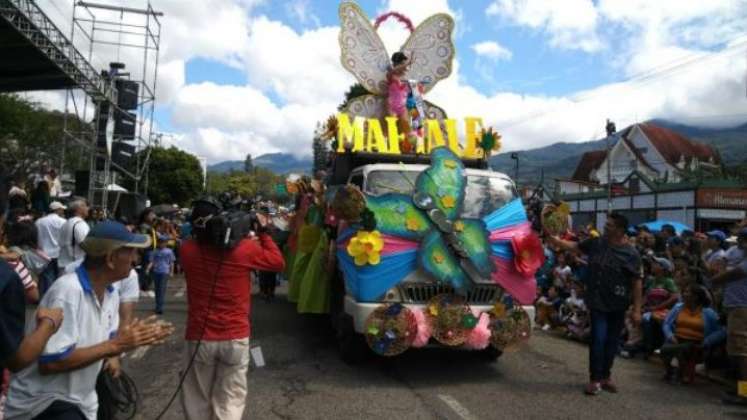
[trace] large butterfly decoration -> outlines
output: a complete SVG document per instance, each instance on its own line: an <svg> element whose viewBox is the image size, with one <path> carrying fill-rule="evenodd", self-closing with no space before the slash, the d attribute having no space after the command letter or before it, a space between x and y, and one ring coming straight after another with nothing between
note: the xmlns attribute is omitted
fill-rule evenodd
<svg viewBox="0 0 747 420"><path fill-rule="evenodd" d="M390 56L376 30L359 6L351 2L342 2L339 8L341 27L339 42L341 50L341 64L371 93L355 98L349 102L344 111L356 116L383 119L386 115L387 74L390 64ZM422 83L425 94L429 91L441 80L446 78L451 74L455 48L452 39L452 33L455 26L452 17L446 14L435 14L416 27L400 50L412 61L403 79ZM441 120L446 119L446 113L439 107L424 100L424 111L427 118Z"/></svg>
<svg viewBox="0 0 747 420"><path fill-rule="evenodd" d="M419 174L415 182L413 195L391 193L378 196L366 195L366 205L376 218L376 232L374 240L369 241L367 233L359 226L350 227L339 236L337 254L349 291L360 300L374 300L387 290L420 269L439 282L451 285L458 294L466 294L475 283L497 283L522 302L532 301L535 290L534 273L544 258L537 235L531 231L520 199L515 199L503 207L481 219L462 217L467 180L464 164L459 157L446 147L432 149L430 167ZM374 259L354 258L350 255L367 249L376 254Z"/></svg>

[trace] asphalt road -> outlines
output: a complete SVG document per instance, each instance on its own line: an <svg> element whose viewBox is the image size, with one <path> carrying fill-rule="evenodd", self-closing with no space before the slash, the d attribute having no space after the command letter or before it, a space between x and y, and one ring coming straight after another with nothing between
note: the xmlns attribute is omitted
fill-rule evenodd
<svg viewBox="0 0 747 420"><path fill-rule="evenodd" d="M270 304L256 298L253 304L253 330L252 345L261 347L266 363L263 368L251 367L249 374L249 393L244 419L484 419L696 419L747 418L747 410L722 406L719 397L721 387L700 377L690 387L664 384L660 366L650 362L618 359L613 375L622 392L594 397L584 396L581 391L586 378L587 353L585 346L542 332L536 332L526 347L503 355L497 362L487 362L475 353L437 349L412 350L394 359L373 359L359 366L348 366L339 359L327 318L317 316L298 316L292 306L281 296ZM187 312L182 279L174 279L170 283L165 318L177 325L177 332L166 344L125 355L125 368L137 384L142 400L138 418L153 420L165 406L177 386L183 355L183 327ZM183 413L177 399L163 418L184 420ZM139 306L139 317L152 312L153 298L143 298Z"/></svg>

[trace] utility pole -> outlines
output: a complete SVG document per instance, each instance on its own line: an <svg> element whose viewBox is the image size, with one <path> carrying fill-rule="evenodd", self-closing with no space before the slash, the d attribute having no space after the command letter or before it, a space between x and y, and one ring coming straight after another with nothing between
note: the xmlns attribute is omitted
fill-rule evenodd
<svg viewBox="0 0 747 420"><path fill-rule="evenodd" d="M515 168L514 181L518 186L519 170L519 156L518 152L512 152L510 156L512 160L515 160Z"/></svg>
<svg viewBox="0 0 747 420"><path fill-rule="evenodd" d="M611 171L611 138L615 135L616 129L615 123L608 119L607 118L606 127L606 146L607 154L606 158L607 162L607 193L608 191L607 208L608 206L607 212L609 215L612 211L612 194Z"/></svg>

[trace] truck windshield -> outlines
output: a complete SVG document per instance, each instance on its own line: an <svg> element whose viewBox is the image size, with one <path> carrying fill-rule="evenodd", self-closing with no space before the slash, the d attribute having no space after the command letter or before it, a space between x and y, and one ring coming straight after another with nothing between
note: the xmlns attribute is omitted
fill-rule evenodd
<svg viewBox="0 0 747 420"><path fill-rule="evenodd" d="M464 217L478 218L483 217L502 207L517 196L513 183L507 179L499 176L467 175L468 182L465 197L462 215ZM388 171L381 170L369 172L366 183L366 193L373 195L382 195L388 193L412 194L417 176L420 172L412 171Z"/></svg>

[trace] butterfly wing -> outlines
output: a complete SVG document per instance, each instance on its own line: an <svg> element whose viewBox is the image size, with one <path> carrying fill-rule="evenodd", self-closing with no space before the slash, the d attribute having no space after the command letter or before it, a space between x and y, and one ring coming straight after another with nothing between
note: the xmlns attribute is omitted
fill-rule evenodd
<svg viewBox="0 0 747 420"><path fill-rule="evenodd" d="M464 164L459 157L446 147L439 147L432 150L431 155L431 164L429 168L419 174L416 183L416 192L426 194L433 199L435 207L441 210L448 220L453 221L461 214L465 195L466 180Z"/></svg>
<svg viewBox="0 0 747 420"><path fill-rule="evenodd" d="M425 114L427 119L432 119L440 121L447 119L447 115L445 111L440 107L428 101L424 101Z"/></svg>
<svg viewBox="0 0 747 420"><path fill-rule="evenodd" d="M384 95L387 91L386 75L390 64L389 56L383 43L365 14L356 3L348 2L342 2L339 8L339 14L341 26L339 37L339 42L341 50L341 64L370 92L377 95Z"/></svg>
<svg viewBox="0 0 747 420"><path fill-rule="evenodd" d="M489 279L494 269L494 265L491 256L491 246L489 236L485 223L481 220L475 219L463 219L455 222L456 227L454 232L467 256L467 258L482 278Z"/></svg>
<svg viewBox="0 0 747 420"><path fill-rule="evenodd" d="M452 40L452 35L455 25L453 20L448 14L436 14L423 21L410 36L401 49L411 60L411 64L404 78L414 80L424 83L425 93L429 92L437 82L448 77L451 73L455 54L455 47Z"/></svg>
<svg viewBox="0 0 747 420"><path fill-rule="evenodd" d="M383 127L386 127L384 118L386 117L386 100L384 96L368 94L350 100L342 111L354 116L360 116L369 119L379 119Z"/></svg>
<svg viewBox="0 0 747 420"><path fill-rule="evenodd" d="M414 206L410 196L402 194L396 194L392 193L379 196L366 196L367 207L376 215L377 228L381 233L399 237L411 240L418 240L424 236L426 232L432 228L432 224L425 214Z"/></svg>
<svg viewBox="0 0 747 420"><path fill-rule="evenodd" d="M469 289L471 285L470 279L466 275L460 265L459 259L452 253L440 232L434 229L427 233L421 244L418 256L419 266L427 273L440 282L450 284L455 290L461 294L465 294Z"/></svg>

